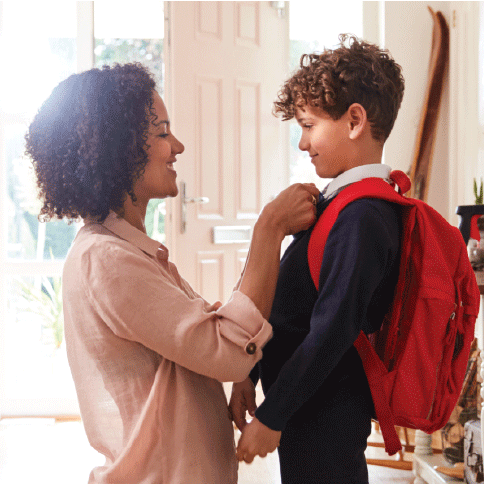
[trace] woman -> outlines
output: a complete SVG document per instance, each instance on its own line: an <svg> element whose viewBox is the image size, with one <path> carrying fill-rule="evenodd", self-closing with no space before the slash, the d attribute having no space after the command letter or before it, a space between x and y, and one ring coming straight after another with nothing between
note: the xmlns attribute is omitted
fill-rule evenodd
<svg viewBox="0 0 484 484"><path fill-rule="evenodd" d="M27 153L31 156L44 204L40 215L49 218L85 219L67 258L63 276L65 331L69 362L76 387L84 426L91 445L106 457L106 464L92 470L89 483L193 483L228 484L238 481L232 426L221 381L242 381L262 355L261 349L271 336L271 328L267 321L277 281L281 241L285 236L309 227L315 219L314 197L319 191L312 185L291 186L264 208L254 228L250 253L241 279L228 304L210 304L197 295L169 260L168 248L147 236L144 221L149 199L177 196L175 163L185 147L172 134L167 112L150 73L138 63L95 69L72 76L59 84L37 114L26 135Z"/></svg>

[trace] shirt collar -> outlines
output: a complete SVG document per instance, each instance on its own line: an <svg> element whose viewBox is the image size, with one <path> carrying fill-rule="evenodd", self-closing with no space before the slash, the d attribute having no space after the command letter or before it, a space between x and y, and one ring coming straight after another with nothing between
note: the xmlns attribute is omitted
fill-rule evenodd
<svg viewBox="0 0 484 484"><path fill-rule="evenodd" d="M161 259L168 259L169 253L167 248L158 241L151 238L118 215L115 212L111 211L102 225L107 229L116 235L134 245L149 255Z"/></svg>
<svg viewBox="0 0 484 484"><path fill-rule="evenodd" d="M380 164L371 164L358 166L348 170L333 179L327 186L323 192L326 200L335 195L339 190L348 185L366 178L374 177L378 178L389 179L391 168L387 165L378 163Z"/></svg>

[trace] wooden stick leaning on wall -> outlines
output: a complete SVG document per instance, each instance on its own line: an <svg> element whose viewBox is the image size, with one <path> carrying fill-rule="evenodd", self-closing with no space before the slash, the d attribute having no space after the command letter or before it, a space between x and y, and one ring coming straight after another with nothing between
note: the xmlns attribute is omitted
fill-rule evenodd
<svg viewBox="0 0 484 484"><path fill-rule="evenodd" d="M441 11L434 12L432 8L428 7L433 19L432 45L430 58L428 82L419 126L418 130L413 158L409 172L412 185L410 196L421 200L427 201L433 151L435 143L437 123L445 77L449 60L449 27Z"/></svg>

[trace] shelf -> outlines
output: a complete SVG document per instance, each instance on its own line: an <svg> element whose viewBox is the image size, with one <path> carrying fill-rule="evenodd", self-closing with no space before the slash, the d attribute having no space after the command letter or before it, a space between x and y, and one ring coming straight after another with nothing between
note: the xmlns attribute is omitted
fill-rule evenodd
<svg viewBox="0 0 484 484"><path fill-rule="evenodd" d="M414 454L413 468L414 474L420 477L424 481L429 484L461 483L464 483L464 480L454 478L445 475L435 470L435 467L440 466L450 467L450 465L441 454L429 455L422 455Z"/></svg>

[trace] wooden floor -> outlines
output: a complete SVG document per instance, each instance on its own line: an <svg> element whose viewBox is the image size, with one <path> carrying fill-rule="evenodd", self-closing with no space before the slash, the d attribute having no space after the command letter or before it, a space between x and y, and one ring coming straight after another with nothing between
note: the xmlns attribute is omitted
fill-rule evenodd
<svg viewBox="0 0 484 484"><path fill-rule="evenodd" d="M89 446L80 422L65 422L57 423L50 419L2 419L0 423L0 484L86 484L91 467L102 464L103 458ZM277 453L273 453L265 459L257 458L251 465L241 464L239 472L239 484L279 484ZM369 466L370 484L411 484L414 479L411 471L405 471L373 466ZM368 455L379 459L385 455L380 449L369 448Z"/></svg>
<svg viewBox="0 0 484 484"><path fill-rule="evenodd" d="M272 453L266 459L256 458L251 465L241 464L239 471L239 484L280 484L280 479L278 471L278 464L277 453ZM369 480L370 484L410 484L414 482L414 477L412 471L406 471L377 466L369 466ZM366 453L367 458L382 459L392 459L385 453L383 449L369 446ZM383 442L380 434L374 430L370 440L374 442ZM408 454L403 458L411 462L412 458L412 454Z"/></svg>

